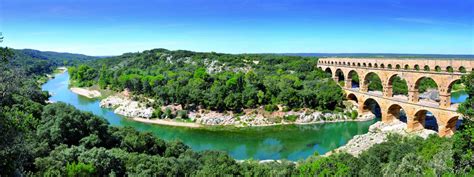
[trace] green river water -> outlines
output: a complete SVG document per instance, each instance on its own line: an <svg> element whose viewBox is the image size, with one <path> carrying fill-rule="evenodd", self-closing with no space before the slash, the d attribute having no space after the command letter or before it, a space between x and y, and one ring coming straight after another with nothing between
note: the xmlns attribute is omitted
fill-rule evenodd
<svg viewBox="0 0 474 177"><path fill-rule="evenodd" d="M168 141L177 139L182 141L193 149L198 151L205 150L218 150L227 152L233 157L237 159L254 159L258 160L277 159L282 159L297 160L304 159L315 153L323 154L347 143L353 136L366 133L369 126L378 120L374 120L363 122L349 122L331 123L307 125L292 125L261 127L237 128L193 128L175 127L147 124L133 121L116 114L110 109L101 108L99 105L100 100L83 97L72 92L68 89L69 83L69 76L67 72L62 74L57 74L55 78L50 80L42 86L42 90L49 91L51 95L50 100L56 102L64 102L72 105L81 110L90 112L107 120L112 126L130 126L140 131L149 131L158 137Z"/></svg>

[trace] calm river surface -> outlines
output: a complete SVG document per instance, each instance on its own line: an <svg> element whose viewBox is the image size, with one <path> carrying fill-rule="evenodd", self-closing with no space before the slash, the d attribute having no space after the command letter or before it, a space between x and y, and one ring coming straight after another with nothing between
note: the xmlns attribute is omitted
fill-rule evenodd
<svg viewBox="0 0 474 177"><path fill-rule="evenodd" d="M236 159L255 159L259 160L274 159L284 159L295 160L304 159L316 152L323 154L347 143L354 135L363 134L367 132L369 126L378 120L374 120L365 122L347 122L306 125L293 125L232 129L202 128L198 129L179 127L173 127L148 124L131 121L121 116L116 114L110 109L100 108L99 103L100 101L96 99L89 99L78 95L72 92L68 89L69 83L69 77L67 72L62 74L58 74L55 78L50 80L42 86L42 90L49 91L51 95L50 100L56 102L64 102L72 105L81 110L90 112L107 120L112 126L130 126L141 131L149 131L158 137L168 141L178 139L182 141L193 149L198 151L203 150L219 150L227 152Z"/></svg>

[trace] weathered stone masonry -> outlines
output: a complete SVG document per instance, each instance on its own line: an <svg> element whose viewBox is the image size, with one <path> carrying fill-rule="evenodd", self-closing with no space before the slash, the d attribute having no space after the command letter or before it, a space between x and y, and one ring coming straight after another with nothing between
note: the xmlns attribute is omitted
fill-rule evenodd
<svg viewBox="0 0 474 177"><path fill-rule="evenodd" d="M381 109L383 122L390 122L395 119L399 118L400 110L404 110L407 117L407 131L415 131L424 128L424 122L426 114L429 111L435 116L438 124L439 136L448 136L454 133L456 123L460 115L456 112L456 108L451 106L451 89L454 83L460 80L462 75L466 72L472 71L474 67L474 60L433 59L405 59L351 58L325 58L318 61L318 67L331 73L333 79L337 82L339 78L339 74L343 74L344 78L344 89L348 98L356 101L359 105L359 112L369 111L364 106L367 100L371 99L377 102ZM427 105L419 102L418 87L421 80L426 77L432 79L437 83L440 96L440 101L438 105ZM392 88L392 81L397 76L406 80L408 85L408 100L393 97ZM367 79L369 74L374 74L378 75L382 82L383 90L381 95L368 92L369 79ZM359 89L352 88L352 72L354 72L359 76L360 84Z"/></svg>

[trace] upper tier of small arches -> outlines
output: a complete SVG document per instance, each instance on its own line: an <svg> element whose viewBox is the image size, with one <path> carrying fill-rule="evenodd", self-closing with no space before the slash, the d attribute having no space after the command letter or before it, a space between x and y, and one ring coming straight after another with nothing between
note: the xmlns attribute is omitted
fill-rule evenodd
<svg viewBox="0 0 474 177"><path fill-rule="evenodd" d="M370 68L391 69L411 70L422 71L448 72L456 72L465 73L473 70L474 66L474 60L465 59L461 60L447 59L379 59L375 58L371 59L363 58L322 58L324 59L319 59L318 64L329 65L336 65L354 67L366 67Z"/></svg>

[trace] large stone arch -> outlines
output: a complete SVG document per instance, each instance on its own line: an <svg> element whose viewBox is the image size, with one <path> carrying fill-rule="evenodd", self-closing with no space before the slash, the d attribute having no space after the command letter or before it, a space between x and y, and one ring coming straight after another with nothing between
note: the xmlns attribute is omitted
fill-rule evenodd
<svg viewBox="0 0 474 177"><path fill-rule="evenodd" d="M456 130L456 125L459 118L459 116L454 116L450 118L448 118L446 123L438 124L439 125L439 129L438 130L440 136L449 136L453 135Z"/></svg>
<svg viewBox="0 0 474 177"><path fill-rule="evenodd" d="M388 123L393 121L397 119L400 120L401 112L403 110L405 110L398 104L394 103L387 107L387 110L385 111L386 115L383 115L382 121ZM405 121L406 123L406 120Z"/></svg>
<svg viewBox="0 0 474 177"><path fill-rule="evenodd" d="M327 67L327 69L326 67L324 71L327 73L331 74L332 77L333 75L333 73L331 68L329 67Z"/></svg>
<svg viewBox="0 0 474 177"><path fill-rule="evenodd" d="M440 82L435 79L437 78L433 78L425 75L421 75L423 76L418 77L412 81L414 81L412 85L410 82L409 87L409 101L417 103L419 100L419 87L422 80L427 79L432 79L436 84L436 88L440 93L442 92L440 88L441 88Z"/></svg>
<svg viewBox="0 0 474 177"><path fill-rule="evenodd" d="M377 116L380 116L382 113L382 103L381 103L375 99L371 98L366 98L362 103L362 99L358 100L360 101L359 104L362 109L358 110L363 113L364 112L370 111L371 112ZM376 103L371 105L370 103Z"/></svg>
<svg viewBox="0 0 474 177"><path fill-rule="evenodd" d="M380 91L383 91L383 79L379 73L371 71L372 72L367 72L363 77L361 83L362 81L361 87L361 91L370 91L367 89L369 89L368 87L370 83L371 83L369 79L373 75L377 76L380 81L380 82L382 86L382 90Z"/></svg>
<svg viewBox="0 0 474 177"><path fill-rule="evenodd" d="M453 85L462 81L461 80L459 77L458 79L454 79L449 82L447 86L447 87L442 89L444 92L444 89L446 89L445 92L447 93L451 93Z"/></svg>
<svg viewBox="0 0 474 177"><path fill-rule="evenodd" d="M334 74L334 78L336 82L345 80L345 75L342 69L341 68L337 68Z"/></svg>
<svg viewBox="0 0 474 177"><path fill-rule="evenodd" d="M407 125L408 130L413 131L415 131L423 129L430 129L436 131L440 130L438 129L439 125L442 125L439 115L437 115L433 114L437 112L434 111L429 108L420 108L413 113L413 117L412 118L408 120ZM431 113L431 117L429 121L432 121L430 126L426 125L427 119L427 113Z"/></svg>
<svg viewBox="0 0 474 177"><path fill-rule="evenodd" d="M345 84L346 88L353 88L351 87L355 85L352 82L354 73L359 79L359 83L358 81L357 86L360 86L360 74L355 70L350 70L348 73L347 71L345 82L346 80Z"/></svg>
<svg viewBox="0 0 474 177"><path fill-rule="evenodd" d="M407 80L404 78L402 77L404 76L398 73L393 73L393 74L389 76L384 84L385 87L384 90L385 95L383 96L392 97L395 95L399 95L392 89L394 89L393 84L394 81L397 77L401 79L401 80L406 82L406 86L407 90L409 88L409 84ZM402 94L404 95L408 94L406 93Z"/></svg>
<svg viewBox="0 0 474 177"><path fill-rule="evenodd" d="M345 97L349 100L351 100L356 102L357 104L359 102L358 98L355 94L351 93L350 93Z"/></svg>

